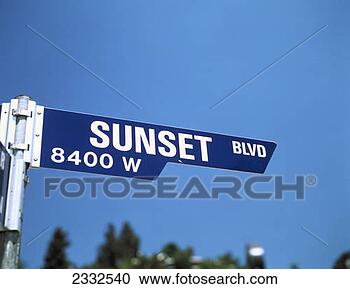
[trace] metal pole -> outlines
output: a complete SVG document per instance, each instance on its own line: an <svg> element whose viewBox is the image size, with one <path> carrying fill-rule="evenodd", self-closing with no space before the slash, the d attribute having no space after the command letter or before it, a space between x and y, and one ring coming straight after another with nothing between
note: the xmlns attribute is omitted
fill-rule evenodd
<svg viewBox="0 0 350 289"><path fill-rule="evenodd" d="M19 114L16 115L15 140L11 147L12 153L12 157L10 174L9 193L6 206L6 223L11 224L0 233L0 244L2 253L0 257L1 264L1 268L11 269L18 268L19 263L20 245L21 231L23 215L23 210L24 194L27 177L27 170L28 166L24 159L24 151L26 150L23 145L25 144L27 116ZM18 104L18 111L27 110L30 99L28 96L17 96Z"/></svg>

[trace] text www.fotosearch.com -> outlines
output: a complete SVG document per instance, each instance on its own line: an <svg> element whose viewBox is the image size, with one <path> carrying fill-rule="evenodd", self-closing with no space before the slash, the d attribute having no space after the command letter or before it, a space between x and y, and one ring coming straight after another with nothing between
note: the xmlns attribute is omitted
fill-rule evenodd
<svg viewBox="0 0 350 289"><path fill-rule="evenodd" d="M208 274L209 272L205 270L199 273L187 273L185 269L181 272L163 274L159 269L154 271L158 273L150 274L143 274L136 271L121 273L86 273L88 272L80 273L75 272L72 276L73 278L72 284L80 285L93 284L99 284L134 285L210 285L278 285L278 279L276 275L267 275L259 274L255 275L250 273L244 274L238 272L234 274L220 274L220 272Z"/></svg>
<svg viewBox="0 0 350 289"><path fill-rule="evenodd" d="M244 275L240 273L233 275L217 275L200 275L202 276L191 274L192 273L182 275L178 272L175 276L171 275L139 275L139 281L141 285L154 285L158 284L167 285L204 285L208 284L212 285L216 284L231 285L251 285L260 284L275 285L278 283L277 276L254 275L249 277Z"/></svg>

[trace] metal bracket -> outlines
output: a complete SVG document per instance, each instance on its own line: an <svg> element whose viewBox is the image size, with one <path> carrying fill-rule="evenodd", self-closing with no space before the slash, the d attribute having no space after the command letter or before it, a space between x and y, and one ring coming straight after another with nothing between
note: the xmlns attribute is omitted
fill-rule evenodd
<svg viewBox="0 0 350 289"><path fill-rule="evenodd" d="M10 103L3 103L1 107L0 136L0 140L7 149L10 154L12 154L14 150L24 150L24 160L32 167L40 167L41 150L42 132L43 127L44 107L37 105L35 101L29 100L27 109L18 109L18 100L12 99ZM17 117L26 117L26 126L25 143L15 143L15 130Z"/></svg>
<svg viewBox="0 0 350 289"><path fill-rule="evenodd" d="M28 151L30 146L31 145L23 143L19 143L17 144L10 144L9 148L13 150L16 149L14 150L19 150Z"/></svg>
<svg viewBox="0 0 350 289"><path fill-rule="evenodd" d="M23 109L15 109L17 110L13 110L12 113L13 116L31 117L32 117L32 111Z"/></svg>
<svg viewBox="0 0 350 289"><path fill-rule="evenodd" d="M30 163L31 167L36 167L36 168L40 167L41 154L42 138L43 131L44 113L44 107L39 105L35 105L35 114L33 118L33 122L28 122L29 128L33 133L31 136L30 140L32 144L31 151L30 155L27 157L30 157Z"/></svg>

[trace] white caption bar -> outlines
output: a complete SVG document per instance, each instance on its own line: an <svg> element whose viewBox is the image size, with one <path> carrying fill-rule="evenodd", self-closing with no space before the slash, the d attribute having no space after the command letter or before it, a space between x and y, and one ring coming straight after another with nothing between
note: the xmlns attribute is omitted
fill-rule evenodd
<svg viewBox="0 0 350 289"><path fill-rule="evenodd" d="M342 289L349 288L350 274L350 270L313 269L309 270L293 269L273 270L197 270L177 270L173 269L161 270L86 270L74 269L62 270L24 269L22 270L0 270L1 288L73 288L183 288L277 288L319 288L333 288Z"/></svg>

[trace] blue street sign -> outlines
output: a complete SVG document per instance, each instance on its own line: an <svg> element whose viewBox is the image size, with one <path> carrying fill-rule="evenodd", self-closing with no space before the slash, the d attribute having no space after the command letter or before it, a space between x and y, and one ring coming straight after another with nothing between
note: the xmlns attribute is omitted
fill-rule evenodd
<svg viewBox="0 0 350 289"><path fill-rule="evenodd" d="M157 177L168 162L224 169L258 173L264 172L277 145L272 142L191 130L105 117L45 108L44 114L40 166L50 168L118 176L148 178L152 179Z"/></svg>

